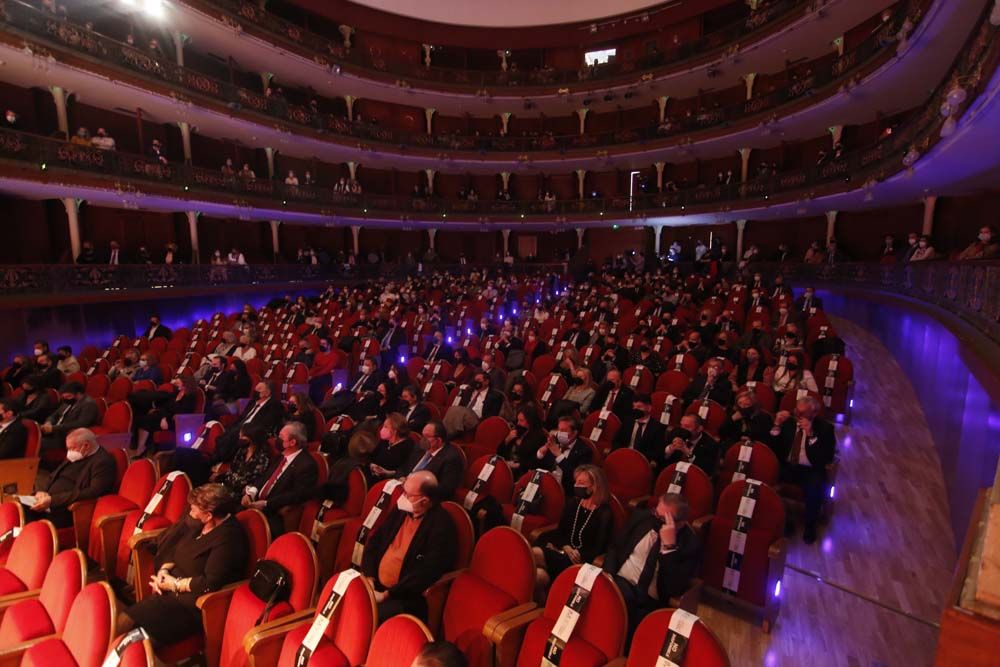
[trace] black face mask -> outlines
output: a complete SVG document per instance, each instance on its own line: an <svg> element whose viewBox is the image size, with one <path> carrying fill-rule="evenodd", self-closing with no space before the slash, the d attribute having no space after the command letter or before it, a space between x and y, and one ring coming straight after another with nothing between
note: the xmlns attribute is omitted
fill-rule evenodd
<svg viewBox="0 0 1000 667"><path fill-rule="evenodd" d="M576 498L582 499L586 499L591 497L593 493L591 489L587 487L581 486L573 486L573 493Z"/></svg>
<svg viewBox="0 0 1000 667"><path fill-rule="evenodd" d="M517 425L516 424L515 429L518 435L523 436L528 430L527 426Z"/></svg>
<svg viewBox="0 0 1000 667"><path fill-rule="evenodd" d="M639 409L632 409L632 415L634 419L639 420L644 418L649 415L645 410Z"/></svg>
<svg viewBox="0 0 1000 667"><path fill-rule="evenodd" d="M75 405L77 401L78 400L74 397L75 398L62 399L62 402L64 405L71 406Z"/></svg>
<svg viewBox="0 0 1000 667"><path fill-rule="evenodd" d="M511 394L511 398L517 400L518 400L522 399L524 395L523 392L519 391L512 391Z"/></svg>
<svg viewBox="0 0 1000 667"><path fill-rule="evenodd" d="M575 377L570 378L570 384L574 386L579 386L583 384L583 379L579 377Z"/></svg>
<svg viewBox="0 0 1000 667"><path fill-rule="evenodd" d="M679 438L684 441L688 441L692 438L692 434L688 429L679 428L675 433L675 437Z"/></svg>
<svg viewBox="0 0 1000 667"><path fill-rule="evenodd" d="M790 371L797 371L799 368L799 364L795 363L786 363L786 368Z"/></svg>

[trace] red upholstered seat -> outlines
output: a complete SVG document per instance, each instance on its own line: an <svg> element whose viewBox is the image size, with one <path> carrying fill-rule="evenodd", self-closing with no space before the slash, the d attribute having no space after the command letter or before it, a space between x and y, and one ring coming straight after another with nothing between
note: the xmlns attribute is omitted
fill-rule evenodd
<svg viewBox="0 0 1000 667"><path fill-rule="evenodd" d="M626 631L627 612L620 592L607 574L601 573L594 582L590 596L578 620L562 654L561 664L576 667L601 667L622 653ZM545 645L574 585L574 581L581 566L577 565L568 569L558 576L552 585L542 615L531 622L527 629L517 660L517 667L536 667L540 664Z"/></svg>
<svg viewBox="0 0 1000 667"><path fill-rule="evenodd" d="M50 638L32 646L25 652L21 663L22 667L100 667L111 643L114 631L116 608L114 596L109 586L102 581L86 586L74 599L64 630L59 638Z"/></svg>
<svg viewBox="0 0 1000 667"><path fill-rule="evenodd" d="M814 374L815 380L820 390L821 401L829 413L833 415L849 413L849 394L853 381L853 364L850 359L842 355L827 354L820 358L814 366ZM828 377L832 378L830 387L826 386Z"/></svg>
<svg viewBox="0 0 1000 667"><path fill-rule="evenodd" d="M535 568L530 547L524 537L509 527L497 527L484 534L476 546L468 569L460 573L452 583L443 615L443 638L457 645L467 657L472 667L489 665L490 647L483 634L483 629L489 619L495 615L531 601L535 582Z"/></svg>
<svg viewBox="0 0 1000 667"><path fill-rule="evenodd" d="M675 609L661 609L651 613L644 618L636 630L625 667L655 667ZM704 622L699 619L692 628L681 667L729 667L730 663L725 650L720 641Z"/></svg>
<svg viewBox="0 0 1000 667"><path fill-rule="evenodd" d="M154 667L154 655L151 642L148 638L143 640L133 643L126 647L119 657L120 661L118 667ZM113 647L109 650L108 655L112 653L124 637L124 635L115 639L113 643Z"/></svg>
<svg viewBox="0 0 1000 667"><path fill-rule="evenodd" d="M5 565L15 538L11 532L16 527L19 528L24 525L24 513L23 506L18 502L6 502L0 504L0 535L6 535L10 533L4 540L0 541L0 566Z"/></svg>
<svg viewBox="0 0 1000 667"><path fill-rule="evenodd" d="M712 482L706 473L697 466L692 464L689 468L680 493L689 501L689 521L694 522L702 517L710 515L714 504L714 492ZM675 474L677 464L671 464L662 471L657 478L653 494L648 501L648 507L654 508L659 499L668 489Z"/></svg>
<svg viewBox="0 0 1000 667"><path fill-rule="evenodd" d="M13 543L6 564L0 568L0 595L37 589L41 587L46 573L57 551L57 543L55 529L49 521L36 521L26 525Z"/></svg>
<svg viewBox="0 0 1000 667"><path fill-rule="evenodd" d="M651 397L651 416L665 425L668 429L679 426L680 420L683 415L683 405L682 394L675 394L671 392L663 391L655 391Z"/></svg>
<svg viewBox="0 0 1000 667"><path fill-rule="evenodd" d="M9 646L32 639L59 632L64 629L72 603L86 582L86 558L77 548L60 552L53 560L46 573L38 596L16 602L7 608L0 623L0 647Z"/></svg>
<svg viewBox="0 0 1000 667"><path fill-rule="evenodd" d="M373 639L365 667L398 667L410 665L426 644L432 640L432 634L421 621L410 615L399 615L389 619L379 627Z"/></svg>
<svg viewBox="0 0 1000 667"><path fill-rule="evenodd" d="M472 444L466 446L466 452L470 460L475 460L481 456L495 453L510 431L510 425L506 420L498 416L494 416L484 420L477 426Z"/></svg>
<svg viewBox="0 0 1000 667"><path fill-rule="evenodd" d="M622 380L623 386L631 388L636 394L650 394L654 387L654 379L653 374L648 367L638 365L628 368L625 372Z"/></svg>
<svg viewBox="0 0 1000 667"><path fill-rule="evenodd" d="M541 380L535 387L535 398L541 404L548 407L563 397L568 390L569 386L561 374L555 373L550 373Z"/></svg>
<svg viewBox="0 0 1000 667"><path fill-rule="evenodd" d="M342 505L328 508L319 519L323 523L327 523L348 518L360 516L367 493L367 482L363 473L360 468L356 468L349 473L347 482L348 490L347 498ZM314 499L304 503L298 531L306 535L310 535L318 512L321 506L321 501Z"/></svg>
<svg viewBox="0 0 1000 667"><path fill-rule="evenodd" d="M498 457L494 463L494 470L480 492L479 497L492 497L502 504L510 502L514 484L512 472L508 463L503 459ZM462 486L457 490L454 500L460 503L464 502L466 495L474 487L483 468L491 459L492 455L484 455L475 460L466 469Z"/></svg>
<svg viewBox="0 0 1000 667"><path fill-rule="evenodd" d="M126 470L117 493L104 496L97 499L90 525L87 529L89 535L87 548L89 556L99 563L103 562L103 554L99 531L97 530L98 523L103 517L123 513L142 508L150 499L157 481L156 467L152 460L143 458L132 462ZM84 527L77 527L79 531Z"/></svg>
<svg viewBox="0 0 1000 667"><path fill-rule="evenodd" d="M350 520L344 525L342 534L337 545L333 567L333 571L341 571L351 566L351 558L354 544L361 526L365 518L378 501L384 487L389 480L381 480L372 486L365 497L365 501L359 516ZM371 535L383 523L389 512L396 504L398 498L402 493L402 485L397 485L393 491L383 511L379 516L368 535Z"/></svg>
<svg viewBox="0 0 1000 667"><path fill-rule="evenodd" d="M106 396L109 390L111 383L106 374L94 374L87 378L85 393L92 398L102 398Z"/></svg>
<svg viewBox="0 0 1000 667"><path fill-rule="evenodd" d="M125 400L133 390L133 383L130 378L123 376L119 376L112 381L106 395L107 400L111 403Z"/></svg>
<svg viewBox="0 0 1000 667"><path fill-rule="evenodd" d="M662 391L679 397L683 395L691 381L691 377L681 371L675 370L671 370L661 374L657 380L655 390L658 392Z"/></svg>
<svg viewBox="0 0 1000 667"><path fill-rule="evenodd" d="M612 412L607 413L604 426L599 434L595 434L594 431L601 419L602 410L598 408L591 412L584 421L580 433L581 437L585 438L594 442L600 452L605 452L610 449L615 438L622 425L620 419Z"/></svg>
<svg viewBox="0 0 1000 667"><path fill-rule="evenodd" d="M102 416L100 424L91 428L94 433L99 436L99 440L106 446L117 446L121 448L127 447L131 440L132 422L133 417L131 405L126 401L119 401L110 404ZM101 436L115 436L115 439Z"/></svg>
<svg viewBox="0 0 1000 667"><path fill-rule="evenodd" d="M168 527L182 518L187 509L187 498L191 490L191 483L186 474L181 473L176 475L169 489L142 526L141 531L150 531ZM110 561L110 554L107 553L108 543L103 544L100 551L105 554L104 566L108 577L125 578L131 553L129 542L149 501L146 505L129 511L123 518L117 541L113 540L115 553L115 560L113 565ZM159 493L166 482L167 476L163 476L158 480L151 497ZM105 533L100 531L101 541L105 540Z"/></svg>
<svg viewBox="0 0 1000 667"><path fill-rule="evenodd" d="M24 426L27 432L27 438L25 446L25 458L36 458L40 455L41 433L39 425L36 421L29 419L22 419L21 422Z"/></svg>
<svg viewBox="0 0 1000 667"><path fill-rule="evenodd" d="M553 524L557 524L562 514L565 502L565 493L563 487L551 474L546 473L541 476L539 488L542 497L536 513L525 515L520 532L524 535L529 536L540 527ZM521 476L515 485L512 502L502 506L505 522L509 525L515 512L520 494L533 476L533 472L528 472Z"/></svg>
<svg viewBox="0 0 1000 667"><path fill-rule="evenodd" d="M753 442L747 477L759 480L772 487L777 484L779 478L780 466L778 459L771 448L761 442ZM738 465L738 459L742 442L736 442L726 452L723 464L717 481L719 493L731 482Z"/></svg>
<svg viewBox="0 0 1000 667"><path fill-rule="evenodd" d="M653 479L653 473L649 462L643 454L636 450L624 448L611 452L604 461L603 466L611 493L619 498L622 502L626 504L634 498L647 495L650 491Z"/></svg>

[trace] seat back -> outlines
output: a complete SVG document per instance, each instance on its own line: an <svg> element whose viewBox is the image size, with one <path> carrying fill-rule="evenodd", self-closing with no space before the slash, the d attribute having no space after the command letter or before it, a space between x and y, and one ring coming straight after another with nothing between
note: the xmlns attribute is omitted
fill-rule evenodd
<svg viewBox="0 0 1000 667"><path fill-rule="evenodd" d="M675 370L670 370L661 374L658 379L655 387L656 391L663 391L679 397L683 395L691 381L690 377L681 371Z"/></svg>
<svg viewBox="0 0 1000 667"><path fill-rule="evenodd" d="M711 479L702 469L692 463L683 478L683 482L680 493L686 498L689 504L689 520L693 521L704 516L711 514L714 503L714 493ZM665 468L658 476L655 485L653 494L650 498L648 505L651 509L655 507L660 497L668 491L675 478L678 464L674 463Z"/></svg>
<svg viewBox="0 0 1000 667"><path fill-rule="evenodd" d="M479 497L489 496L495 499L501 504L510 502L514 483L513 474L509 465L504 459L497 457L493 471L480 492ZM475 460L466 468L463 485L456 493L456 502L463 502L468 491L473 489L483 468L491 459L492 455L484 455Z"/></svg>
<svg viewBox="0 0 1000 667"><path fill-rule="evenodd" d="M248 578L252 573L257 562L264 557L271 545L270 526L265 516L259 510L247 509L238 513L236 517L246 533L249 549L248 565L246 574Z"/></svg>
<svg viewBox="0 0 1000 667"><path fill-rule="evenodd" d="M132 461L126 470L119 487L118 495L134 504L140 507L149 501L158 482L156 467L151 459L141 458Z"/></svg>
<svg viewBox="0 0 1000 667"><path fill-rule="evenodd" d="M134 642L125 647L123 651L117 655L118 660L117 667L152 667L156 664L151 640L147 637L139 641ZM120 644L130 635L122 635L114 639L113 645L105 659L106 660L119 650Z"/></svg>
<svg viewBox="0 0 1000 667"><path fill-rule="evenodd" d="M148 518L144 520L140 530L154 530L167 527L179 521L188 509L187 499L192 487L190 479L185 473L175 472L173 481ZM156 495L160 493L168 480L165 474L157 482L150 500L143 507L128 512L122 524L114 565L107 566L114 571L107 574L120 578L125 577L132 552L129 546L129 541L135 532L147 506Z"/></svg>
<svg viewBox="0 0 1000 667"><path fill-rule="evenodd" d="M25 447L25 458L36 458L40 456L41 434L39 424L33 420L29 419L22 419L21 421L27 432L27 437Z"/></svg>
<svg viewBox="0 0 1000 667"><path fill-rule="evenodd" d="M373 638L365 667L399 667L411 665L427 643L433 641L433 637L424 623L411 615L404 614L390 618L379 627Z"/></svg>
<svg viewBox="0 0 1000 667"><path fill-rule="evenodd" d="M107 375L101 374L88 375L85 391L87 395L93 398L102 398L107 395L111 383Z"/></svg>
<svg viewBox="0 0 1000 667"><path fill-rule="evenodd" d="M597 444L599 449L605 449L610 446L622 425L620 420L613 412L596 409L588 415L584 422L579 436L593 441ZM603 417L604 424L599 433L595 432Z"/></svg>
<svg viewBox="0 0 1000 667"><path fill-rule="evenodd" d="M611 493L618 497L622 502L627 503L632 499L649 493L653 479L653 473L649 462L643 454L636 450L624 448L611 452L603 462L603 466Z"/></svg>
<svg viewBox="0 0 1000 667"><path fill-rule="evenodd" d="M672 617L679 610L669 609L661 609L648 614L639 625L634 635L625 667L649 667L656 665L665 642ZM730 661L723 645L715 635L702 620L698 619L691 628L684 654L680 667L729 667Z"/></svg>
<svg viewBox="0 0 1000 667"><path fill-rule="evenodd" d="M113 592L106 582L95 582L83 588L73 601L64 630L60 639L74 660L74 667L99 667L108 651L114 636L116 617L116 604ZM35 645L25 653L22 665L26 667L53 667L52 656L44 642Z"/></svg>
<svg viewBox="0 0 1000 667"><path fill-rule="evenodd" d="M46 573L57 551L57 540L55 527L48 521L36 521L27 524L15 539L10 551L5 568L20 580L26 590L35 590L41 587Z"/></svg>
<svg viewBox="0 0 1000 667"><path fill-rule="evenodd" d="M780 472L780 464L772 449L763 443L757 442L751 442L751 453L748 468L745 472L747 477L759 480L766 484L773 486L777 484ZM718 484L719 494L733 479L733 475L738 470L740 452L744 442L736 442L726 452L722 468L719 474Z"/></svg>
<svg viewBox="0 0 1000 667"><path fill-rule="evenodd" d="M475 532L469 515L461 505L452 501L444 501L442 506L449 514L455 526L457 539L456 550L456 557L454 569L462 569L467 568L471 560L475 543Z"/></svg>
<svg viewBox="0 0 1000 667"><path fill-rule="evenodd" d="M119 376L112 381L106 395L109 403L112 403L125 400L133 390L133 383L130 378L123 376Z"/></svg>
<svg viewBox="0 0 1000 667"><path fill-rule="evenodd" d="M57 633L62 632L65 627L71 607L76 597L87 583L87 565L86 558L81 550L73 548L63 551L56 555L46 573L39 596L39 601L45 609Z"/></svg>
<svg viewBox="0 0 1000 667"><path fill-rule="evenodd" d="M102 419L101 424L102 429L109 433L131 433L133 416L131 406L127 401L121 400L110 404Z"/></svg>
<svg viewBox="0 0 1000 667"><path fill-rule="evenodd" d="M494 453L510 432L510 426L506 420L498 416L494 416L486 419L479 423L476 429L474 440L475 444L483 447Z"/></svg>
<svg viewBox="0 0 1000 667"><path fill-rule="evenodd" d="M551 474L542 474L540 483L539 492L543 495L538 512L545 520L548 525L558 523L563 511L565 503L565 492L559 481ZM529 471L522 475L515 485L513 495L513 502L516 507L520 495L533 476L533 472Z"/></svg>

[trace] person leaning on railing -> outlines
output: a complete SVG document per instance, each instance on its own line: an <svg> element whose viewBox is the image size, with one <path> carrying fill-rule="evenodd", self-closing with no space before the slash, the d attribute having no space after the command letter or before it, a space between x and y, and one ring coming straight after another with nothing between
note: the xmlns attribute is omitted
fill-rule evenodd
<svg viewBox="0 0 1000 667"><path fill-rule="evenodd" d="M1000 236L998 236L997 231L992 225L985 225L980 228L976 241L972 243L955 258L959 260L991 259L1000 256Z"/></svg>

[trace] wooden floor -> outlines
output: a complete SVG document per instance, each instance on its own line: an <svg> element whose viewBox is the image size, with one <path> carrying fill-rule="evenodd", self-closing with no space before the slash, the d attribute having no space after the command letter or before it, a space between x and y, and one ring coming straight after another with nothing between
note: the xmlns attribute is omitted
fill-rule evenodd
<svg viewBox="0 0 1000 667"><path fill-rule="evenodd" d="M855 363L856 383L852 423L837 426L840 461L835 515L813 546L804 545L799 537L792 538L782 589L782 611L770 636L762 633L758 626L725 610L702 605L699 612L725 643L734 666L883 667L924 667L932 664L938 634L937 624L956 556L941 468L919 403L905 374L877 339L844 319L834 323L847 345L847 353Z"/></svg>

